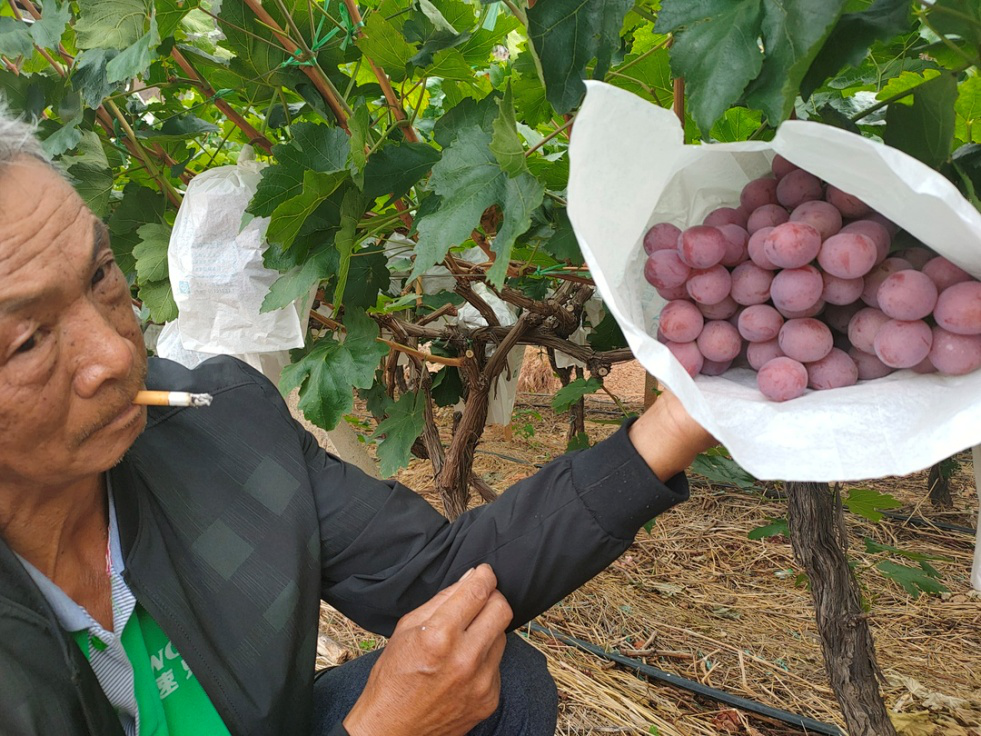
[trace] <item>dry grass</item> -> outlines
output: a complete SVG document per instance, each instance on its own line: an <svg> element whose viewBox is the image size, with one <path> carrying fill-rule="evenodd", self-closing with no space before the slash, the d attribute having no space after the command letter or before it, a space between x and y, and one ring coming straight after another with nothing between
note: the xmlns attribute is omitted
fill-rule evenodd
<svg viewBox="0 0 981 736"><path fill-rule="evenodd" d="M749 530L785 513L785 503L755 494L720 488L694 477L692 500L660 518L649 536L643 531L622 559L539 618L543 625L610 649L638 655L653 666L779 708L843 726L836 703L827 685L807 589L794 584L797 570L788 541L781 536L753 542L746 537ZM871 603L873 632L886 681L882 690L904 733L913 736L981 736L981 600L968 589L973 537L963 534L906 526L889 520L876 524L848 515L853 555L865 596ZM529 641L545 653L561 693L559 735L618 733L706 736L714 734L796 734L804 732L741 713L662 684L650 684L598 658L538 634L529 634ZM489 428L479 449L476 468L495 488L503 489L564 450L565 418L553 416L546 393L520 395L511 426ZM872 568L877 558L864 552L863 536L900 548L947 558L934 563L951 593L940 597L923 596L915 600ZM951 484L956 510L939 516L925 502L926 473L865 484L901 499L905 510L970 526L978 510L968 454ZM332 653L324 641L325 660L347 657L384 643L325 608L324 631L337 645ZM618 415L613 404L595 398L587 411L587 429L594 440L613 432ZM432 485L429 465L416 461L398 476L405 484L423 491ZM619 371L626 387L641 386L627 365Z"/></svg>

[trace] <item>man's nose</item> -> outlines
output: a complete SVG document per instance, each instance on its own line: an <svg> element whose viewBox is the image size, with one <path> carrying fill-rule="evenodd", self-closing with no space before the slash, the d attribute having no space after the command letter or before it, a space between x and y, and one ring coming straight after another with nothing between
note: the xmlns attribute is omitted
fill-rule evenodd
<svg viewBox="0 0 981 736"><path fill-rule="evenodd" d="M68 338L76 362L73 381L76 393L82 398L92 398L106 382L125 380L131 376L135 360L133 343L119 332L122 325L116 324L116 310L108 310L90 302L86 302L76 314Z"/></svg>

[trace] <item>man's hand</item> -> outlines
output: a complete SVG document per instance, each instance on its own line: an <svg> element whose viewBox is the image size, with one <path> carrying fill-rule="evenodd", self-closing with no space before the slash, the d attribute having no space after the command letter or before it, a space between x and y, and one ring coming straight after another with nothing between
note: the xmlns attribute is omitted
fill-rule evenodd
<svg viewBox="0 0 981 736"><path fill-rule="evenodd" d="M459 581L401 619L384 651L373 668L363 692L343 724L351 736L416 736L453 736L465 734L496 711L500 690L500 663L506 643L505 631L513 616L510 606L496 587L496 576L486 563L470 571Z"/></svg>
<svg viewBox="0 0 981 736"><path fill-rule="evenodd" d="M663 481L684 470L693 462L697 454L717 444L716 440L693 419L673 393L664 389L650 408L630 427L629 436L632 443L657 476Z"/></svg>

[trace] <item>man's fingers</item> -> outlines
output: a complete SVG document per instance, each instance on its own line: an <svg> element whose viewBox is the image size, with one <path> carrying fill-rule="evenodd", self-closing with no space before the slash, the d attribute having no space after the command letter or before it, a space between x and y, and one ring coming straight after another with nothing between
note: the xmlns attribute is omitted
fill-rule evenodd
<svg viewBox="0 0 981 736"><path fill-rule="evenodd" d="M481 610L472 621L467 629L467 636L472 637L477 642L487 641L499 636L505 632L513 617L512 609L500 591L494 590Z"/></svg>
<svg viewBox="0 0 981 736"><path fill-rule="evenodd" d="M465 630L483 609L491 595L496 589L496 577L489 565L482 564L466 575L451 589L447 589L448 595L444 596L430 613L428 625L438 628L443 628L460 631Z"/></svg>

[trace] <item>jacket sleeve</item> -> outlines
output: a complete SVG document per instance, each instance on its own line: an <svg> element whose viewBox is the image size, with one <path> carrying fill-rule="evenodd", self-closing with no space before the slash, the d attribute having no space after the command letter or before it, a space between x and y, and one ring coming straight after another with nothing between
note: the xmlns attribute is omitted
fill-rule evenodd
<svg viewBox="0 0 981 736"><path fill-rule="evenodd" d="M316 500L321 534L322 598L363 627L388 636L401 616L425 602L477 564L488 563L497 575L499 589L514 610L513 629L533 618L601 571L627 549L641 525L689 496L688 482L682 473L662 483L648 467L629 440L626 426L590 449L564 455L508 489L494 502L469 511L450 523L417 494L396 482L376 480L322 450L312 435L296 425Z"/></svg>

